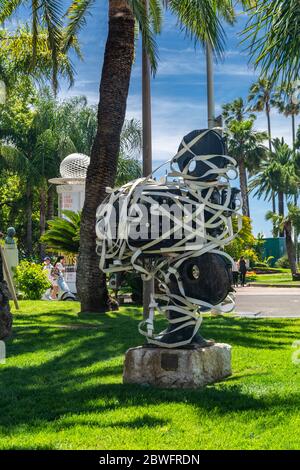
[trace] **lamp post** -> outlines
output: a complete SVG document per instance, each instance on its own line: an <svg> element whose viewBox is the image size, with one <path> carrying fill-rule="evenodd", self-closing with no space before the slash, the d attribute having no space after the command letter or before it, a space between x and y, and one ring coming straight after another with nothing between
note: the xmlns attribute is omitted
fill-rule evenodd
<svg viewBox="0 0 300 470"><path fill-rule="evenodd" d="M146 49L144 40L143 38L142 51L142 112L143 134L143 176L146 177L152 172L152 136L151 113L151 70L149 58ZM152 280L143 282L143 311L144 317L149 317L149 306L151 299L151 295L154 291L154 280ZM149 8L149 0L144 0L147 12Z"/></svg>

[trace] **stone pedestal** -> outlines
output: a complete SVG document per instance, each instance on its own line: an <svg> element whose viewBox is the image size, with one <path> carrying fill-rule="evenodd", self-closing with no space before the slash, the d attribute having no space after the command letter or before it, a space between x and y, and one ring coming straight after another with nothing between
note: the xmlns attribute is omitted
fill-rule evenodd
<svg viewBox="0 0 300 470"><path fill-rule="evenodd" d="M195 388L204 386L221 380L231 375L231 346L227 344L216 343L212 346L206 348L188 349L172 349L158 348L140 347L129 349L126 354L125 359L123 375L123 382L169 388Z"/></svg>

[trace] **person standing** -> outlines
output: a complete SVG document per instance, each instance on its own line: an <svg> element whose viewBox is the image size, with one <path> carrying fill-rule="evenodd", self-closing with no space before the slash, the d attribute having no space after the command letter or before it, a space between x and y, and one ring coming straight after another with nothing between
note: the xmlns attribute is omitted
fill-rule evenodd
<svg viewBox="0 0 300 470"><path fill-rule="evenodd" d="M242 287L244 287L245 283L246 276L247 270L246 262L243 256L242 255L239 261L239 265L240 279Z"/></svg>
<svg viewBox="0 0 300 470"><path fill-rule="evenodd" d="M50 290L49 300L56 300L58 292L58 286L53 277L53 265L51 264L51 260L48 256L44 258L44 265L43 270L46 274L49 281L51 285Z"/></svg>
<svg viewBox="0 0 300 470"><path fill-rule="evenodd" d="M64 292L68 292L69 288L64 278L65 272L65 257L63 256L58 256L58 257L54 265L54 269L57 274L57 282L60 289Z"/></svg>

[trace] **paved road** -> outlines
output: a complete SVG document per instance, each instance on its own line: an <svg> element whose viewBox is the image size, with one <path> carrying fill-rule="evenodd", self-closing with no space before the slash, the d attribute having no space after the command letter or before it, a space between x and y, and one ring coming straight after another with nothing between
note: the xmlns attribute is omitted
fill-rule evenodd
<svg viewBox="0 0 300 470"><path fill-rule="evenodd" d="M283 288L261 287L246 287L242 288L238 288L236 298L236 313L240 314L253 315L258 317L265 316L272 316L277 317L281 316L292 317L300 317L300 288Z"/></svg>

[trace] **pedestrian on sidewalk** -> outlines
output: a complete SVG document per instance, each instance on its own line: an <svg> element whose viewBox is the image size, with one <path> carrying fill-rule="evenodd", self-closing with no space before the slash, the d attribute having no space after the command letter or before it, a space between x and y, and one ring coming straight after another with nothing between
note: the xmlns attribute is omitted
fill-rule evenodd
<svg viewBox="0 0 300 470"><path fill-rule="evenodd" d="M239 271L239 264L237 260L234 260L233 262L232 269L233 283L234 287L238 287Z"/></svg>
<svg viewBox="0 0 300 470"><path fill-rule="evenodd" d="M244 287L245 283L246 275L247 271L247 267L246 262L243 256L242 255L239 261L239 268L240 276L241 286Z"/></svg>

